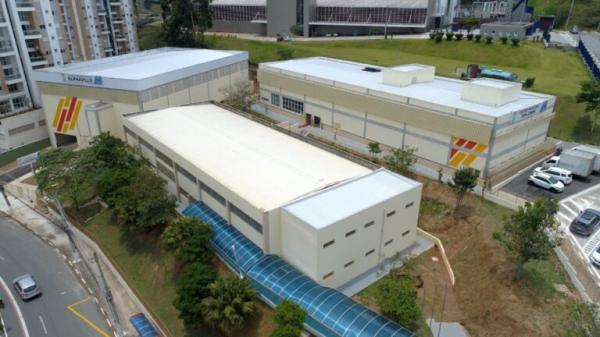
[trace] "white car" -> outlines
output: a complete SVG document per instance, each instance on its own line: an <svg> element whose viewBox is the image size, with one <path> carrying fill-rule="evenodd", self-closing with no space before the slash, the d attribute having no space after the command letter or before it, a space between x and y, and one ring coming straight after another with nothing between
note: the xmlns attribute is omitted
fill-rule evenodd
<svg viewBox="0 0 600 337"><path fill-rule="evenodd" d="M543 167L545 168L554 167L558 167L560 160L560 156L554 156L544 162Z"/></svg>
<svg viewBox="0 0 600 337"><path fill-rule="evenodd" d="M600 245L592 254L590 257L590 260L593 265L599 268L600 268Z"/></svg>
<svg viewBox="0 0 600 337"><path fill-rule="evenodd" d="M564 192L564 184L554 177L548 174L544 173L537 172L533 172L533 174L529 176L528 181L530 183L551 191L558 193Z"/></svg>
<svg viewBox="0 0 600 337"><path fill-rule="evenodd" d="M558 167L550 167L546 168L542 167L538 167L534 169L534 172L543 173L553 176L558 180L562 182L565 186L571 184L573 179L571 171Z"/></svg>

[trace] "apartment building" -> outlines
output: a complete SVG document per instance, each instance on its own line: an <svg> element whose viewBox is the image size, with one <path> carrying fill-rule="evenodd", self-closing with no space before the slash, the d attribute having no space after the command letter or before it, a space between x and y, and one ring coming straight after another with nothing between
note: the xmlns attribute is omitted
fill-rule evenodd
<svg viewBox="0 0 600 337"><path fill-rule="evenodd" d="M33 71L48 67L59 66L74 62L95 59L129 53L138 49L133 12L132 0L3 0L0 5L0 152L48 137L47 128L43 112L40 108L42 103L39 92L33 78Z"/></svg>

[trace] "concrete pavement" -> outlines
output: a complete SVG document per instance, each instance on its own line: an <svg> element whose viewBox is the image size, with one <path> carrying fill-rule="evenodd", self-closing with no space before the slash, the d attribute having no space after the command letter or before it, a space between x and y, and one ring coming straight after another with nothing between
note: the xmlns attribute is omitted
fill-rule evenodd
<svg viewBox="0 0 600 337"><path fill-rule="evenodd" d="M76 276L80 273L76 268L72 271L69 266L67 257L56 248L51 247L23 227L6 216L0 216L0 276L6 285L0 288L6 304L3 314L9 336L36 337L108 337L113 335L110 327L106 321L94 299ZM22 301L12 287L12 279L27 273L33 274L42 290L42 296L28 302ZM24 327L19 316L25 321Z"/></svg>

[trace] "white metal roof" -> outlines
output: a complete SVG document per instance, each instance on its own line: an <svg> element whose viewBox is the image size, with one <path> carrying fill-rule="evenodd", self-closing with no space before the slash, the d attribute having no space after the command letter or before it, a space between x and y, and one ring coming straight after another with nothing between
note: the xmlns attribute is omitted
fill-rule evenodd
<svg viewBox="0 0 600 337"><path fill-rule="evenodd" d="M210 4L213 5L220 5L239 6L266 6L266 1L268 0L212 0Z"/></svg>
<svg viewBox="0 0 600 337"><path fill-rule="evenodd" d="M407 178L382 169L365 176L340 184L301 199L285 206L284 209L307 224L316 229L320 229L359 212L421 185L417 182Z"/></svg>
<svg viewBox="0 0 600 337"><path fill-rule="evenodd" d="M270 210L306 194L345 180L371 172L371 170L289 136L212 104L203 104L182 107L178 107L130 116L126 120L132 124L132 129L138 128L176 154L254 206L258 209Z"/></svg>
<svg viewBox="0 0 600 337"><path fill-rule="evenodd" d="M377 7L392 8L428 8L428 0L316 0L317 7L348 7L373 8Z"/></svg>
<svg viewBox="0 0 600 337"><path fill-rule="evenodd" d="M498 117L525 109L534 107L548 101L552 96L522 91L518 100L497 107L466 101L461 98L463 89L466 82L437 76L432 82L418 83L405 86L398 86L383 83L383 72L372 72L362 71L366 66L383 70L383 67L323 57L308 58L273 62L260 64L260 69L289 72L295 73L310 80L311 77L322 79L319 83L329 82L333 87L338 83L347 84L359 88L363 94L367 89L398 97L398 101L404 101L408 98L408 104L412 104L410 100L431 103L453 109L459 109L487 116ZM500 81L480 79L483 83Z"/></svg>
<svg viewBox="0 0 600 337"><path fill-rule="evenodd" d="M152 50L87 61L68 64L34 71L34 76L37 81L128 90L143 90L178 80L228 65L248 60L248 52L201 49L167 48L160 48ZM84 79L89 78L92 82L67 80L68 75ZM101 78L100 82L93 83L95 78Z"/></svg>

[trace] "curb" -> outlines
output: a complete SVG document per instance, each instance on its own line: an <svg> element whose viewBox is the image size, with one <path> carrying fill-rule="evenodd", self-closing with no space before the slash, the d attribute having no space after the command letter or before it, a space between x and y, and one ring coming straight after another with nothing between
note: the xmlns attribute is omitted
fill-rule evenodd
<svg viewBox="0 0 600 337"><path fill-rule="evenodd" d="M21 335L24 337L29 337L29 333L23 317L20 309L16 303L16 301L13 295L3 279L0 276L0 287L7 293L12 306L18 321L21 329ZM6 337L6 331L6 327L4 327L4 333Z"/></svg>

